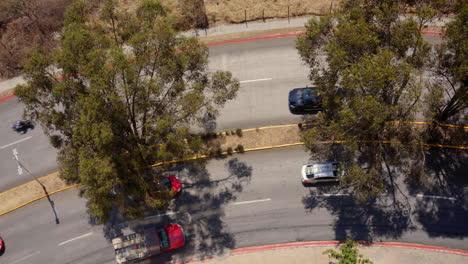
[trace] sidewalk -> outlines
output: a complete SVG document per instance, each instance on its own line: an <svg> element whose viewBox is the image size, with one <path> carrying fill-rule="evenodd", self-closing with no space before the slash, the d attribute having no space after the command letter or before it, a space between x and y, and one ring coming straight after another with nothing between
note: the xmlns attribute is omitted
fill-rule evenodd
<svg viewBox="0 0 468 264"><path fill-rule="evenodd" d="M252 263L259 264L329 264L329 257L321 252L331 247L338 251L337 241L312 241L310 242L300 242L281 244L235 249L228 256L222 257L217 257L173 263L174 264L196 263L211 264L248 264ZM468 251L446 249L438 247L427 246L416 244L383 242L375 244L371 246L359 246L359 253L368 258L376 264L414 264L418 263L431 264L457 264L468 263Z"/></svg>

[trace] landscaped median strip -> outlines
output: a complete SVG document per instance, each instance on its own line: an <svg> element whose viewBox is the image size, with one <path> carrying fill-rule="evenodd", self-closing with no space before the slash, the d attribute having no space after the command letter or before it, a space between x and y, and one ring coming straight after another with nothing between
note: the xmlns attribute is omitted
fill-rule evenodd
<svg viewBox="0 0 468 264"><path fill-rule="evenodd" d="M238 153L273 149L303 145L300 141L300 129L297 123L246 129L242 129L242 136L238 136L234 131L226 132L222 132L223 136L218 136L215 140L220 148L224 150L230 147L231 149L240 144L245 148L240 151L222 151L215 154L200 155L181 160L174 160L156 163L152 167L168 164L228 155ZM58 173L56 172L38 179L45 187L49 194L45 194L43 188L34 180L0 193L0 216L8 213L45 197L77 186L79 185L68 186L58 177ZM424 144L425 146L468 150L468 146L458 146L434 144ZM400 142L386 141L361 141L367 143L376 143L397 144ZM327 141L322 144L343 143L343 141ZM422 125L425 122L414 122Z"/></svg>
<svg viewBox="0 0 468 264"><path fill-rule="evenodd" d="M245 254L281 249L307 248L316 247L336 247L343 243L343 241L308 241L304 242L294 242L259 246L255 246L235 249L228 254L228 257ZM423 250L464 256L468 256L468 251L464 250L439 247L412 243L394 242L382 242L373 244L365 242L360 242L359 245L366 247L386 247L393 248L391 247L401 248ZM185 264L199 262L213 263L208 260L217 260L217 257L213 256L209 256L204 258L177 262L173 262L170 264ZM219 258L220 261L225 260L225 256ZM315 259L311 254L310 258Z"/></svg>

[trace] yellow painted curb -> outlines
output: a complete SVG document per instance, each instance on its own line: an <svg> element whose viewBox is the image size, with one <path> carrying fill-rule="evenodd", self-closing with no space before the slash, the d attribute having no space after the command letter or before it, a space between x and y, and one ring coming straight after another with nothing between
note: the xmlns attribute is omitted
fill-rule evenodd
<svg viewBox="0 0 468 264"><path fill-rule="evenodd" d="M1 211L0 216L8 213L15 210L27 205L31 203L46 197L54 194L68 189L73 188L80 185L81 184L76 184L74 185L68 186L66 187L52 192L47 195L44 195L36 198L20 205L14 208L7 211L2 212Z"/></svg>
<svg viewBox="0 0 468 264"><path fill-rule="evenodd" d="M13 188L7 190L0 193L0 197L4 194L8 192L12 191L18 188L31 183L34 182L36 182L36 180L31 180L31 181L21 184L15 187L11 187ZM43 178L47 177L53 174L58 173L59 172L54 172L47 175L43 176L42 176L38 178L39 181Z"/></svg>
<svg viewBox="0 0 468 264"><path fill-rule="evenodd" d="M149 167L155 167L167 164L177 163L180 162L200 159L220 156L239 153L262 150L265 150L279 148L294 146L304 145L303 141L295 143L286 144L264 147L245 149L241 152L240 151L224 152L220 154L202 155L180 160L173 160L164 162L160 162L152 165ZM468 150L468 146L458 146L435 144L421 144L427 146L445 148L451 148L464 150ZM7 211L0 213L0 216L15 210L29 204L33 202L41 199L47 197L47 195L44 195L27 202ZM288 124L284 125L268 126L263 127L247 129L241 131L251 131L253 130L264 129L286 127L296 126L299 124ZM401 142L389 141L358 141L364 143L380 143L389 144L394 143L398 144ZM52 192L48 195L50 195L73 188L81 184L76 184ZM36 181L30 181L0 193L0 196L6 193L22 186ZM337 143L339 144L347 142L345 141L325 141L320 143L326 144ZM444 124L438 124L441 125L468 128L468 127L459 126ZM411 122L413 123L426 124L430 123L424 122ZM58 172L55 172L48 175L40 177L39 180L45 177ZM393 122L399 122L398 120ZM312 124L310 123L304 123L307 124Z"/></svg>

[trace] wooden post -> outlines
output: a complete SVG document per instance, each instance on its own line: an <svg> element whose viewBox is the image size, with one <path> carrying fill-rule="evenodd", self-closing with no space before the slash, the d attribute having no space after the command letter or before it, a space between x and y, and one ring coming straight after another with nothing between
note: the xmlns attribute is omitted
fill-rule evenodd
<svg viewBox="0 0 468 264"><path fill-rule="evenodd" d="M290 7L288 4L288 24L290 24Z"/></svg>
<svg viewBox="0 0 468 264"><path fill-rule="evenodd" d="M264 10L263 8L262 13L263 22L265 22Z"/></svg>
<svg viewBox="0 0 468 264"><path fill-rule="evenodd" d="M245 8L245 23L247 23L247 10Z"/></svg>

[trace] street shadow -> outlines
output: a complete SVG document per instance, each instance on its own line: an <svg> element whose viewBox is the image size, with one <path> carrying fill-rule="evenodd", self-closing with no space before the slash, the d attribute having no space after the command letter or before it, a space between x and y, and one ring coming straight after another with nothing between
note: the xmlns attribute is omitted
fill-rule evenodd
<svg viewBox="0 0 468 264"><path fill-rule="evenodd" d="M425 164L423 178L408 178L406 182L409 192L417 198L414 214L415 218L430 237L440 237L463 238L468 236L468 228L466 224L468 217L468 162L468 155L466 151L442 148L428 150Z"/></svg>
<svg viewBox="0 0 468 264"><path fill-rule="evenodd" d="M446 237L463 239L468 236L468 228L467 224L468 214L468 207L465 199L458 200L440 199L435 199L427 197L429 198L424 198L418 199L415 210L416 220L419 222L430 237Z"/></svg>
<svg viewBox="0 0 468 264"><path fill-rule="evenodd" d="M412 195L420 193L434 195L456 197L463 196L464 189L468 186L468 155L466 151L453 149L441 148L430 149L426 155L424 166L424 174L421 176L417 175L416 179L409 177L406 182L409 190Z"/></svg>
<svg viewBox="0 0 468 264"><path fill-rule="evenodd" d="M228 203L237 200L237 194L243 191L245 185L249 184L252 176L252 167L235 157L229 156L224 160L212 161L224 163L224 168L213 168L217 175L211 175L207 168L208 160L178 164L169 168L182 179L183 190L172 202L167 211L159 211L155 210L147 212L145 219L128 221L122 218L116 209L112 211L109 221L103 225L103 231L105 238L109 241L116 237L142 230L149 227L161 228L170 224L178 224L183 228L186 240L185 245L181 248L169 251L140 263L168 263L186 259L201 258L209 256L226 254L235 248L236 243L232 234L226 229L223 218L225 214L225 207ZM90 217L88 221L92 224L98 224L97 220Z"/></svg>
<svg viewBox="0 0 468 264"><path fill-rule="evenodd" d="M335 239L340 241L348 239L371 242L378 237L397 239L406 231L414 229L411 223L411 217L410 212L407 207L400 203L394 203L389 200L383 200L375 199L362 202L358 202L353 198L351 194L345 192L336 186L320 186L309 190L309 194L305 195L301 200L307 213L312 213L324 209L334 216L333 228L335 232Z"/></svg>

